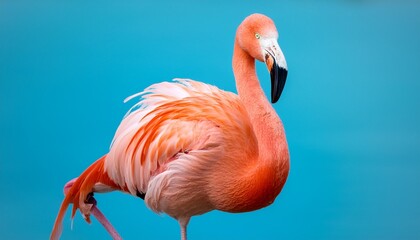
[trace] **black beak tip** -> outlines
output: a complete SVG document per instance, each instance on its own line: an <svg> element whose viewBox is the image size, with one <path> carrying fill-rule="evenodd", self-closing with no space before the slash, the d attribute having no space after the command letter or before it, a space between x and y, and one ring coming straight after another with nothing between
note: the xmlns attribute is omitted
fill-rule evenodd
<svg viewBox="0 0 420 240"><path fill-rule="evenodd" d="M271 80L271 101L274 105L279 99L282 93L283 89L284 88L288 72L287 69L275 65L270 72Z"/></svg>

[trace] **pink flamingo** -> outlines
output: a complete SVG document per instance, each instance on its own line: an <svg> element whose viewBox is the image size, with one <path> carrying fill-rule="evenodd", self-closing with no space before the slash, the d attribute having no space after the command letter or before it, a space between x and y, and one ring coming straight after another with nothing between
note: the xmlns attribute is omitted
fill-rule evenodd
<svg viewBox="0 0 420 240"><path fill-rule="evenodd" d="M272 19L260 14L253 14L246 18L238 27L234 44L233 68L238 95L224 91L210 85L187 79L178 79L174 82L165 82L152 85L144 91L129 97L126 101L141 96L141 100L133 106L122 121L115 135L109 152L91 165L76 179L71 180L65 187L65 197L62 203L51 234L51 239L59 239L61 232L61 224L69 204L73 204L72 219L78 208L88 223L91 213L104 225L114 239L121 238L97 208L93 193L119 190L144 199L147 206L156 213L164 212L177 220L180 224L182 240L186 239L186 228L191 217L215 210L237 213L256 210L270 205L280 192L287 178L289 169L289 154L284 129L280 119L264 94L255 72L255 59L266 63L271 77L271 103L277 102L282 92L287 74L287 65L283 54L277 42L278 34Z"/></svg>

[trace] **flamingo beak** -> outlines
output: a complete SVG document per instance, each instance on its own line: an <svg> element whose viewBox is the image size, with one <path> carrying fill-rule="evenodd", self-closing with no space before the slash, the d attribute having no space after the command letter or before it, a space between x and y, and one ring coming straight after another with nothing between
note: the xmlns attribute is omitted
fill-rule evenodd
<svg viewBox="0 0 420 240"><path fill-rule="evenodd" d="M287 68L287 64L284 56L277 42L277 40L273 39L264 40L263 49L265 53L265 62L270 73L271 81L271 102L276 103L279 99L283 90L286 80L288 71Z"/></svg>

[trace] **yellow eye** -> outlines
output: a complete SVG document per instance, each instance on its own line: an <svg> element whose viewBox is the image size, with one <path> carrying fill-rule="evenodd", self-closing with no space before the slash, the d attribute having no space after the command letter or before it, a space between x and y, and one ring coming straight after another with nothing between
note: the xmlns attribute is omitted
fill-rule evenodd
<svg viewBox="0 0 420 240"><path fill-rule="evenodd" d="M261 37L259 33L255 33L255 37L258 39L262 38Z"/></svg>

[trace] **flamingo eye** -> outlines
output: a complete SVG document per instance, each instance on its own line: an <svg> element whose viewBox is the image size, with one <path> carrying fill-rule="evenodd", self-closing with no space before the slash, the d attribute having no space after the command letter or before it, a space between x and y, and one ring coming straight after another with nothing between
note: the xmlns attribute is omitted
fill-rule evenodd
<svg viewBox="0 0 420 240"><path fill-rule="evenodd" d="M255 33L255 37L258 39L262 38L261 37L259 33Z"/></svg>

